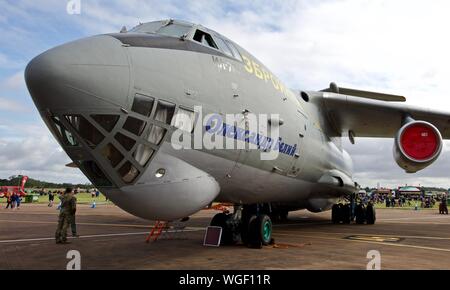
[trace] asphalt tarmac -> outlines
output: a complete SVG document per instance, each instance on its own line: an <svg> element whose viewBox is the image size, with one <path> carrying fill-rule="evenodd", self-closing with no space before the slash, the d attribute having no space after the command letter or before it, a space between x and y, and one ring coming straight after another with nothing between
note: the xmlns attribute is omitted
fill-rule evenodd
<svg viewBox="0 0 450 290"><path fill-rule="evenodd" d="M377 223L373 225L333 225L330 221L330 212L315 214L306 211L290 212L288 222L274 225L275 244L261 249L250 249L242 245L215 248L202 246L205 228L217 210L204 210L191 217L184 232L164 234L159 241L146 243L146 237L155 223L134 217L111 204L103 204L91 209L88 205L78 205L77 219L79 238L70 239L71 245L56 245L54 239L58 212L55 207L50 208L40 204L23 204L19 210L0 209L0 269L65 269L70 259L66 258L69 250L78 250L81 256L81 269L231 269L366 269L368 264L373 262L374 257L370 251L378 251L380 269L450 269L450 216L442 216L435 210L377 209Z"/></svg>

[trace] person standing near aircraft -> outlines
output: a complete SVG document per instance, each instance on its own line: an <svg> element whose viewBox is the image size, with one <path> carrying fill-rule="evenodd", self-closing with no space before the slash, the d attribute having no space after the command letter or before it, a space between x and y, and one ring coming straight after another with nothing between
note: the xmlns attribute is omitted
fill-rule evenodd
<svg viewBox="0 0 450 290"><path fill-rule="evenodd" d="M49 200L48 207L52 207L54 202L54 196L55 194L53 192L49 191L48 196Z"/></svg>
<svg viewBox="0 0 450 290"><path fill-rule="evenodd" d="M6 196L7 202L6 209L8 209L8 207L12 209L13 207L11 194L8 192L7 191Z"/></svg>
<svg viewBox="0 0 450 290"><path fill-rule="evenodd" d="M11 196L12 209L15 209L17 204L17 195L14 191Z"/></svg>
<svg viewBox="0 0 450 290"><path fill-rule="evenodd" d="M73 193L72 188L67 188L62 198L61 207L58 223L57 229L55 235L55 239L57 244L65 244L69 243L67 240L67 230L71 221L71 217L75 215L76 209L76 199Z"/></svg>
<svg viewBox="0 0 450 290"><path fill-rule="evenodd" d="M20 206L22 199L19 193L18 195L17 193L16 198L16 208L17 210L21 207Z"/></svg>

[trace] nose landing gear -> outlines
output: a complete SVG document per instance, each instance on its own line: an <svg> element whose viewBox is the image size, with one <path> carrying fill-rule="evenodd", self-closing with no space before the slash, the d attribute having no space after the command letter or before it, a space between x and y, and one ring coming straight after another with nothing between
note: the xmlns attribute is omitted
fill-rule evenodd
<svg viewBox="0 0 450 290"><path fill-rule="evenodd" d="M219 213L214 216L211 222L211 226L217 226L222 227L222 232L221 245L232 245L237 244L240 240L244 244L251 248L259 248L273 243L274 241L272 237L272 221L269 215L270 211L270 206L264 205L246 205L242 206L236 206L233 214L225 213Z"/></svg>

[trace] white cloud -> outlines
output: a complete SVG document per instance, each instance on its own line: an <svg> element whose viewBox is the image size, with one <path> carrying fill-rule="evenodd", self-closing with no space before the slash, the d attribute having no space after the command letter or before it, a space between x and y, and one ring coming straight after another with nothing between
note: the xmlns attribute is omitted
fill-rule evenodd
<svg viewBox="0 0 450 290"><path fill-rule="evenodd" d="M0 177L6 178L12 175L22 174L27 175L33 178L38 179L55 182L84 183L89 182L78 169L68 168L64 165L71 162L67 155L62 151L60 147L53 138L46 131L40 130L36 132L36 128L32 128L24 131L27 132L34 130L34 134L24 138L15 138L11 139L5 138L0 138L0 164L2 164L0 171Z"/></svg>
<svg viewBox="0 0 450 290"><path fill-rule="evenodd" d="M433 164L424 170L414 174L408 174L395 163L393 155L393 149L394 141L391 139L357 139L356 145L351 145L348 141L344 142L345 147L353 158L355 172L354 177L357 182L365 186L371 186L376 187L378 182L382 186L394 188L399 185L409 184L410 185L421 185L443 187L445 188L450 187L449 177L450 167L450 141L445 141L443 151L439 159Z"/></svg>
<svg viewBox="0 0 450 290"><path fill-rule="evenodd" d="M0 52L0 65L3 66L8 62L6 55L4 55L4 54Z"/></svg>
<svg viewBox="0 0 450 290"><path fill-rule="evenodd" d="M10 89L14 89L25 88L24 71L19 71L21 72L18 72L4 80L2 84L7 88Z"/></svg>
<svg viewBox="0 0 450 290"><path fill-rule="evenodd" d="M30 110L31 109L24 104L20 102L6 98L2 97L0 97L0 111L7 112L16 112L20 113L29 112Z"/></svg>
<svg viewBox="0 0 450 290"><path fill-rule="evenodd" d="M11 59L6 55L4 53L0 52L0 69L5 68L16 68L21 67L19 66L23 64L22 63L18 61L14 61ZM1 44L1 40L0 42Z"/></svg>

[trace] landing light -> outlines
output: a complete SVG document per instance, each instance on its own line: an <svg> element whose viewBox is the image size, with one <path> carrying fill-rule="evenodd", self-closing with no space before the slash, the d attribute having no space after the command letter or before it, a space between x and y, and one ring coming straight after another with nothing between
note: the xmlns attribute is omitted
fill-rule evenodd
<svg viewBox="0 0 450 290"><path fill-rule="evenodd" d="M155 176L157 178L161 178L165 175L166 171L165 169L161 168L156 171Z"/></svg>

